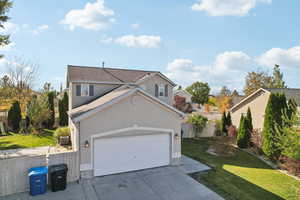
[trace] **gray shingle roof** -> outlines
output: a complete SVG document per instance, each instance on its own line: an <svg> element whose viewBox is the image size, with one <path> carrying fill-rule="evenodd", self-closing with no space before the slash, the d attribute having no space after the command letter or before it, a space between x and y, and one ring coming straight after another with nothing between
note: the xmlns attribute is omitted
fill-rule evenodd
<svg viewBox="0 0 300 200"><path fill-rule="evenodd" d="M300 89L290 88L264 88L267 90L272 93L281 93L285 94L285 95L288 100L290 99L294 99L299 107L300 105Z"/></svg>
<svg viewBox="0 0 300 200"><path fill-rule="evenodd" d="M69 65L67 74L68 80L67 79L68 82L79 81L83 81L104 82L119 82L130 83L134 83L143 77L149 74L154 73L160 73L156 71L135 70L111 68L93 67L75 66Z"/></svg>

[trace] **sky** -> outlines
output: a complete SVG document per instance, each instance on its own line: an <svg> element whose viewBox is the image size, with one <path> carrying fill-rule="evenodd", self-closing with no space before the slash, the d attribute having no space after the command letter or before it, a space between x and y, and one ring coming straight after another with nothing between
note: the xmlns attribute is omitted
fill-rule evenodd
<svg viewBox="0 0 300 200"><path fill-rule="evenodd" d="M61 83L65 84L67 64L100 67L104 61L106 67L112 67L161 71L177 84L185 87L196 81L208 82L213 92L218 91L224 84L231 89L242 91L246 74L250 71L262 70L271 73L274 65L279 63L288 87L295 88L300 87L300 29L299 25L300 13L300 1L292 0L288 1L284 0L182 0L178 1L170 0L133 0L129 1L111 0L19 0L13 0L13 7L9 12L10 20L4 24L5 29L0 29L0 34L11 34L11 44L0 48L0 53L6 56L0 60L0 74L5 74L7 63L11 63L17 60L25 60L40 66L35 86L37 88L42 86L44 82L51 82L56 89Z"/></svg>

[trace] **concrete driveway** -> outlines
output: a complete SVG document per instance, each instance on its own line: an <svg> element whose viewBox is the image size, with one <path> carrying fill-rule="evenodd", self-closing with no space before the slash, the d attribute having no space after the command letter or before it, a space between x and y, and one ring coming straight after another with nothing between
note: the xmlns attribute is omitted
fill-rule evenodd
<svg viewBox="0 0 300 200"><path fill-rule="evenodd" d="M65 191L55 192L48 191L46 194L33 197L28 195L28 193L21 193L9 196L0 197L0 200L202 200L224 200L221 197L203 185L191 178L187 173L191 173L209 170L210 168L190 158L183 156L182 160L183 164L177 167L173 166L156 168L139 171L120 174L94 178L80 181L80 183L70 183Z"/></svg>
<svg viewBox="0 0 300 200"><path fill-rule="evenodd" d="M187 175L177 168L171 167L161 167L163 168L158 168L122 174L96 178L91 181L91 184L95 192L95 196L97 196L98 200L116 200L120 199L125 200L194 200L198 199L213 200L221 200L221 197Z"/></svg>

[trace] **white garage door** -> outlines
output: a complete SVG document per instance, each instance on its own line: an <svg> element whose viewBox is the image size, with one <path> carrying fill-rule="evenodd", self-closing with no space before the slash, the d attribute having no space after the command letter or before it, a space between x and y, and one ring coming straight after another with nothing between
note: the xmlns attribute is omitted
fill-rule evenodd
<svg viewBox="0 0 300 200"><path fill-rule="evenodd" d="M103 138L94 140L94 176L100 176L124 172L156 167L168 165L170 164L170 134L155 134L153 135L131 136L121 137Z"/></svg>

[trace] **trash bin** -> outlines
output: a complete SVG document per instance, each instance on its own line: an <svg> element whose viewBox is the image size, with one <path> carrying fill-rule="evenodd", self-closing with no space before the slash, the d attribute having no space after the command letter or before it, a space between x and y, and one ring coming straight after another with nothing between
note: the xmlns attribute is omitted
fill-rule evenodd
<svg viewBox="0 0 300 200"><path fill-rule="evenodd" d="M57 165L53 165L49 167L49 177L51 186L51 190L54 192L67 189L66 188L67 178L67 173L68 169L66 164L61 164Z"/></svg>
<svg viewBox="0 0 300 200"><path fill-rule="evenodd" d="M28 174L30 181L30 195L34 196L39 194L43 194L46 192L47 188L47 179L48 169L49 168L41 166L43 167L37 167L29 169L29 174Z"/></svg>

